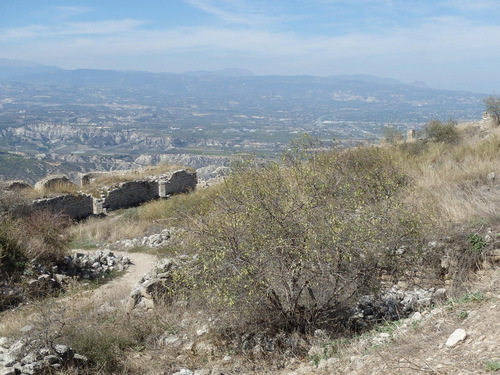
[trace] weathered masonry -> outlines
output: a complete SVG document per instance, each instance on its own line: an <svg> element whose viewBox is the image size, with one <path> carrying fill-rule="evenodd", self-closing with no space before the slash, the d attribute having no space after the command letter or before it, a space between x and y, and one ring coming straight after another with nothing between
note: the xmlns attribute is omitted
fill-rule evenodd
<svg viewBox="0 0 500 375"><path fill-rule="evenodd" d="M163 178L148 180L138 180L121 183L118 187L108 190L100 202L96 202L94 214L99 214L105 212L105 210L112 210L133 207L150 200L167 197L172 194L187 192L196 188L197 182L196 172L189 172L185 170L178 170L171 175L170 178ZM103 211L99 211L101 204Z"/></svg>
<svg viewBox="0 0 500 375"><path fill-rule="evenodd" d="M74 195L70 194L66 194L53 197L34 200L31 207L36 210L40 210L40 209L58 213L63 213L74 219L82 219L91 215L94 213L93 204L94 199L91 195L83 194Z"/></svg>
<svg viewBox="0 0 500 375"><path fill-rule="evenodd" d="M151 177L147 179L123 182L114 187L101 189L101 196L96 198L88 194L80 192L76 194L62 194L52 197L33 200L30 206L34 209L43 209L58 213L63 213L75 219L81 219L89 216L93 214L103 214L110 210L133 207L150 200L161 198L165 198L173 194L187 192L196 188L197 182L197 177L196 172L190 172L186 170L179 170L169 175L164 175L157 177Z"/></svg>

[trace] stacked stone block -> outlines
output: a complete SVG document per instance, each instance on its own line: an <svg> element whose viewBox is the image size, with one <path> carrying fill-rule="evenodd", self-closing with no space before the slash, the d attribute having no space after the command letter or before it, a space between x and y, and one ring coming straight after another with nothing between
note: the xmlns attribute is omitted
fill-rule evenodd
<svg viewBox="0 0 500 375"><path fill-rule="evenodd" d="M82 219L94 213L93 204L94 199L91 195L83 194L74 195L68 194L48 198L38 199L32 202L32 208L36 210L47 210L56 213L62 213L67 215L74 219Z"/></svg>

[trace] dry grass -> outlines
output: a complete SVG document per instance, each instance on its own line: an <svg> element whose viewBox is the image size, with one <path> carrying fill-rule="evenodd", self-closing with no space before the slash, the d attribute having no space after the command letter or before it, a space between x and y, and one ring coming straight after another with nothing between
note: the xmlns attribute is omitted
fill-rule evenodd
<svg viewBox="0 0 500 375"><path fill-rule="evenodd" d="M41 189L23 189L20 193L21 196L26 199L35 199L52 196L64 194L77 195L79 190L78 186L76 184L72 183L56 182L58 183L52 183L50 187Z"/></svg>
<svg viewBox="0 0 500 375"><path fill-rule="evenodd" d="M167 226L175 226L182 225L183 220L187 220L196 213L200 213L208 210L215 198L220 193L220 186L215 185L205 189L193 191L187 194L177 194L167 199L152 201L144 204L138 208L138 218L143 221L154 222L154 221L163 223Z"/></svg>
<svg viewBox="0 0 500 375"><path fill-rule="evenodd" d="M500 129L491 129L487 134L473 123L459 126L462 141L455 145L428 142L418 153L409 153L398 146L394 146L394 156L411 177L412 182L406 198L407 203L413 205L426 219L433 220L439 231L451 224L470 224L473 219L484 218L486 222L498 219L500 212L500 191L495 186L500 176ZM175 353L168 353L169 348L158 349L157 338L171 328L171 322L181 322L183 312L160 307L152 311L148 318L125 313L120 300L127 296L128 290L117 290L96 303L86 303L85 298L72 299L58 314L67 320L65 336L69 344L101 361L101 374L113 366L118 366L119 372L152 370L151 366L159 366L158 373L167 369L170 364L176 363ZM424 324L414 326L410 323L394 340L398 345L372 345L372 341L363 339L342 351L338 366L348 373L361 373L373 363L373 373L430 373L439 361L436 353L440 350L435 343L444 343L449 333L440 328L436 331L437 324L446 319L460 325L456 311L444 310ZM148 203L136 208L115 212L105 219L91 218L70 229L74 240L103 244L145 235L154 222L166 227L175 226L180 227L196 213L209 210L220 189L216 186L211 188ZM36 316L56 314L54 309L41 314L33 307L6 312L1 315L0 335L10 336L15 334ZM112 184L176 170L177 166L161 166L165 169L150 169L145 171L100 179L96 184ZM370 355L360 371L350 359L361 353ZM180 328L183 334L193 334L193 326ZM497 179L492 181L486 178L491 171L497 173ZM413 355L429 348L434 350L426 352L427 357Z"/></svg>
<svg viewBox="0 0 500 375"><path fill-rule="evenodd" d="M138 220L133 217L129 218L126 216L134 216L127 213L137 209L132 208L128 210L115 212L111 215L105 218L91 217L75 226L71 228L70 232L73 243L81 243L98 244L102 245L112 243L124 239L129 239L144 236L147 232L152 223L142 220Z"/></svg>
<svg viewBox="0 0 500 375"><path fill-rule="evenodd" d="M473 123L466 126L462 126L460 130L463 140L460 144L452 145L441 143L429 143L424 151L416 155L412 155L401 152L398 155L413 180L413 191L408 200L417 207L419 211L426 214L439 222L461 223L468 222L476 218L494 218L500 214L500 195L494 185L496 181L490 181L486 178L490 172L500 173L500 129L493 129L486 138Z"/></svg>

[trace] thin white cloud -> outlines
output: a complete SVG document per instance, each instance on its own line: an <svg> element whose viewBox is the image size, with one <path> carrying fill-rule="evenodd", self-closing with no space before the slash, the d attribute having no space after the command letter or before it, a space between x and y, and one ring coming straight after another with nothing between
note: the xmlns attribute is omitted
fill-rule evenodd
<svg viewBox="0 0 500 375"><path fill-rule="evenodd" d="M245 54L275 59L296 58L309 55L313 59L343 60L353 58L364 58L368 60L382 56L403 59L406 55L424 61L452 61L456 59L470 58L475 54L482 57L489 56L496 56L500 50L500 26L476 26L464 24L463 20L455 18L435 18L417 27L405 29L401 28L385 34L355 33L338 36L304 36L296 33L249 30L234 30L222 27L216 28L205 27L164 30L149 30L135 29L139 22L106 22L95 24L73 24L68 30L41 30L37 27L23 30L24 34L30 36L41 32L47 35L66 36L61 40L36 40L20 45L25 52L31 48L49 49L60 50L59 55L76 56L90 53L108 55L117 55L117 59L122 59L126 54L196 52L208 51L214 54ZM19 37L22 33L10 33Z"/></svg>
<svg viewBox="0 0 500 375"><path fill-rule="evenodd" d="M259 1L237 0L224 0L220 1L212 0L185 0L189 5L205 13L209 14L226 23L251 26L256 25L261 25L284 21L286 18L283 13L279 14L278 8L273 9L273 5L268 2L263 3Z"/></svg>
<svg viewBox="0 0 500 375"><path fill-rule="evenodd" d="M91 11L91 8L86 7L68 6L63 6L59 7L55 8L56 13L55 18L59 20L60 20L87 13Z"/></svg>
<svg viewBox="0 0 500 375"><path fill-rule="evenodd" d="M267 16L262 9L262 2L255 3L239 0L217 2L208 0L185 0L203 11L225 21L208 26L156 29L143 27L148 22L134 19L111 20L96 22L68 22L57 25L36 25L0 30L1 57L29 60L70 68L85 67L179 72L189 70L222 68L232 66L247 68L259 74L310 74L323 75L360 72L400 78L408 76L410 80L426 80L426 75L444 79L460 66L463 71L469 71L476 61L498 61L500 57L500 24L486 24L473 19L467 19L464 15L451 17L443 13L433 12L436 16L431 18L426 11L414 22L406 24L396 23L375 30L363 31L359 28L333 33L327 28L308 34L288 31L284 28L272 27L272 20L279 20L279 12L270 11ZM462 0L442 0L440 7L445 2L459 6ZM373 4L387 1L356 0ZM483 7L488 5L489 0L477 0ZM394 1L396 8L401 5Z"/></svg>
<svg viewBox="0 0 500 375"><path fill-rule="evenodd" d="M59 24L54 26L38 25L31 25L23 27L0 30L0 41L7 42L22 39L38 38L36 39L62 37L76 35L112 35L120 33L127 33L137 31L137 28L147 23L146 21L130 19L122 20L111 20L95 22L82 22Z"/></svg>

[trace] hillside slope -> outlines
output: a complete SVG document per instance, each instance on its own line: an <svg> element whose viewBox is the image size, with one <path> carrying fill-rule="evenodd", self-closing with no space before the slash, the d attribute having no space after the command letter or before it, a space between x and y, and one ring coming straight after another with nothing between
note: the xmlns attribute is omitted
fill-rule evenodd
<svg viewBox="0 0 500 375"><path fill-rule="evenodd" d="M500 334L500 267L478 273L476 280L468 285L468 291L434 309L417 313L413 317L381 327L353 340L330 357L323 354L325 349L330 348L331 342L315 348L316 352L320 352L323 359L300 365L295 369L289 369L280 373L284 375L335 374L377 375L416 374L456 375L489 374L500 369L500 344L498 338ZM450 336L458 329L464 330L466 337L451 348L447 344Z"/></svg>

